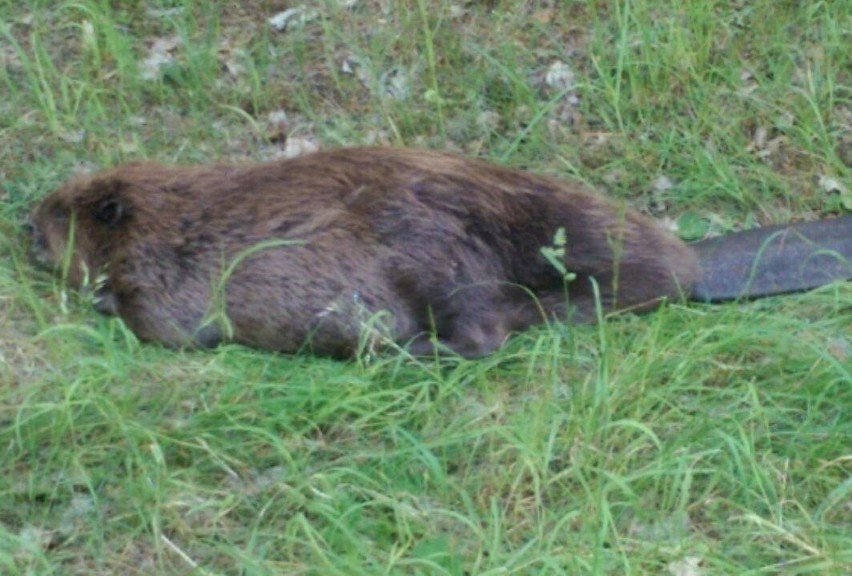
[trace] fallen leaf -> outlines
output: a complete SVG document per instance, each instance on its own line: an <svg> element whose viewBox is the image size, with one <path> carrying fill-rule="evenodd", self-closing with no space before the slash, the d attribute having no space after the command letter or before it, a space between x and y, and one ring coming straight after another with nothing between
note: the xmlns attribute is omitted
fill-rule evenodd
<svg viewBox="0 0 852 576"><path fill-rule="evenodd" d="M556 61L551 64L546 73L545 80L546 85L559 91L565 91L572 90L575 86L575 74L571 68L564 62L560 61Z"/></svg>
<svg viewBox="0 0 852 576"><path fill-rule="evenodd" d="M672 576L702 576L706 571L701 567L702 559L697 557L688 556L679 560L671 562L667 565L667 569Z"/></svg>
<svg viewBox="0 0 852 576"><path fill-rule="evenodd" d="M286 112L283 110L278 110L269 113L267 117L267 137L270 142L282 144L286 142L289 130L288 118Z"/></svg>
<svg viewBox="0 0 852 576"><path fill-rule="evenodd" d="M286 141L285 147L283 154L286 158L291 158L303 155L308 153L317 151L319 147L313 139L301 137L288 137Z"/></svg>
<svg viewBox="0 0 852 576"><path fill-rule="evenodd" d="M150 47L147 57L142 60L139 65L140 69L140 75L143 80L155 80L159 79L163 68L173 63L175 59L174 51L183 43L179 35L165 38L157 38Z"/></svg>
<svg viewBox="0 0 852 576"><path fill-rule="evenodd" d="M394 67L389 70L382 73L379 79L379 83L383 92L393 99L400 100L405 100L411 95L411 82L409 73L404 69L398 67Z"/></svg>
<svg viewBox="0 0 852 576"><path fill-rule="evenodd" d="M160 9L150 8L146 9L146 15L152 18L164 18L173 17L179 15L183 12L183 7L174 7L176 8Z"/></svg>
<svg viewBox="0 0 852 576"><path fill-rule="evenodd" d="M556 13L555 9L542 9L536 11L531 15L531 19L536 22L540 24L549 24L553 19Z"/></svg>
<svg viewBox="0 0 852 576"><path fill-rule="evenodd" d="M819 179L819 186L826 192L830 194L839 194L840 198L840 202L844 209L852 211L852 194L846 186L836 178L823 175Z"/></svg>
<svg viewBox="0 0 852 576"><path fill-rule="evenodd" d="M842 336L834 337L828 342L827 347L828 352L840 362L846 362L852 355L852 342L848 339Z"/></svg>
<svg viewBox="0 0 852 576"><path fill-rule="evenodd" d="M77 130L64 131L59 134L60 139L68 143L77 144L83 141L86 133L84 129L79 129Z"/></svg>
<svg viewBox="0 0 852 576"><path fill-rule="evenodd" d="M669 177L665 175L661 175L654 181L653 186L654 191L659 193L667 191L671 189L674 185L672 181Z"/></svg>
<svg viewBox="0 0 852 576"><path fill-rule="evenodd" d="M276 14L268 19L268 22L272 28L280 32L300 27L318 18L319 12L313 9L309 9L303 6L289 8Z"/></svg>
<svg viewBox="0 0 852 576"><path fill-rule="evenodd" d="M57 536L56 531L46 529L34 526L26 526L21 531L19 535L19 540L22 550L18 551L27 554L40 554L54 546L57 541Z"/></svg>

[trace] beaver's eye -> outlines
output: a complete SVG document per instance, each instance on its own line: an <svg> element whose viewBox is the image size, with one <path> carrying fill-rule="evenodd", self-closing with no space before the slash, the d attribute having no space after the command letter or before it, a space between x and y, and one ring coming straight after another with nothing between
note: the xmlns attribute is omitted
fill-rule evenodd
<svg viewBox="0 0 852 576"><path fill-rule="evenodd" d="M123 202L119 199L114 197L108 197L97 204L94 211L94 218L102 224L108 227L116 227L128 218L129 214L127 209Z"/></svg>

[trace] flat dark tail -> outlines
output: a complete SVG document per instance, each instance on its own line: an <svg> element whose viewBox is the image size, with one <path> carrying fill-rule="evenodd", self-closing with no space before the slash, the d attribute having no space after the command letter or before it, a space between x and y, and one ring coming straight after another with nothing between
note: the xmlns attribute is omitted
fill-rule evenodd
<svg viewBox="0 0 852 576"><path fill-rule="evenodd" d="M694 286L690 296L691 300L711 302L738 299L748 299L812 289L835 281L852 280L852 215L819 221L764 227L708 239L690 244L698 256L704 277Z"/></svg>

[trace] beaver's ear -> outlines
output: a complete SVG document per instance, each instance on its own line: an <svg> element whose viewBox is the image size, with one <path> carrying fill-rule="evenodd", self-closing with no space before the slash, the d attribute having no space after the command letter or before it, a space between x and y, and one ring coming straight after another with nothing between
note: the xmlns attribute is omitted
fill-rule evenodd
<svg viewBox="0 0 852 576"><path fill-rule="evenodd" d="M112 179L95 184L99 189L98 199L92 205L92 216L96 222L110 228L115 228L123 224L132 217L133 207L126 193L126 183L116 179Z"/></svg>

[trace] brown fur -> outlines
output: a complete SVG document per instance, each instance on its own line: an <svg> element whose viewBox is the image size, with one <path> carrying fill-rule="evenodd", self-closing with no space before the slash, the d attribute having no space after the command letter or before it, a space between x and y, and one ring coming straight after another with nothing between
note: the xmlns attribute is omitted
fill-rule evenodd
<svg viewBox="0 0 852 576"><path fill-rule="evenodd" d="M651 221L580 186L442 152L386 148L336 149L282 161L250 165L167 166L147 162L125 165L72 182L47 197L32 213L36 243L54 265L62 260L72 222L74 242L69 278L74 285L100 270L106 274L99 310L119 315L140 338L173 346L212 345L226 339L257 347L294 352L307 343L314 352L346 357L357 351L366 324L417 353L433 352L433 333L441 344L465 356L484 355L500 345L509 333L552 317L592 322L596 316L591 277L597 281L604 310L652 308L660 299L688 293L700 273L692 250ZM540 248L551 245L560 226L566 233L564 266L578 277L566 285L571 313L566 310L566 286L559 272L541 255ZM217 309L225 312L228 322L215 321Z"/></svg>

